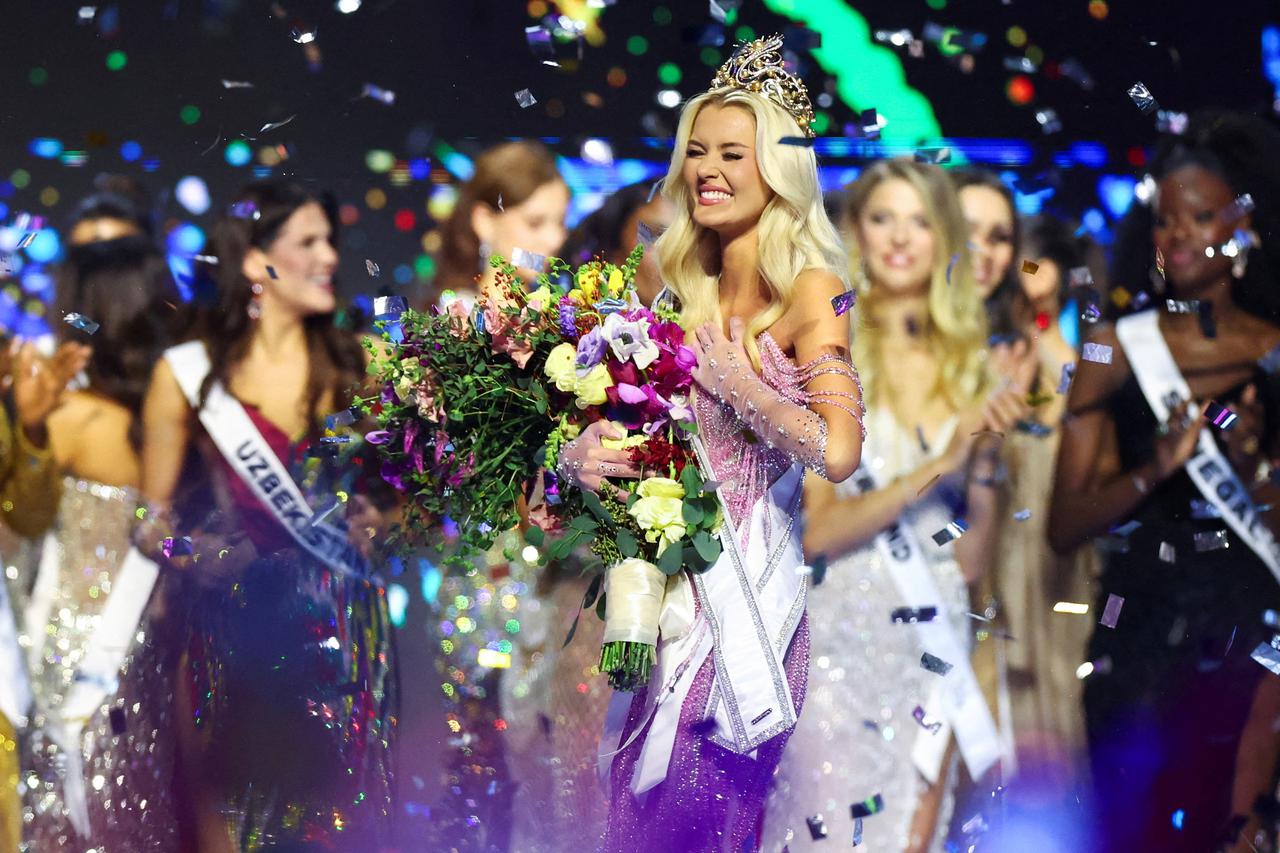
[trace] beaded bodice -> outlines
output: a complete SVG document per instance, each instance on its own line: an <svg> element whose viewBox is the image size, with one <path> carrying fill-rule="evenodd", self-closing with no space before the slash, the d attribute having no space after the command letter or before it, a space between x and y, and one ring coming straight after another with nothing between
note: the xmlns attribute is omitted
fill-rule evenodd
<svg viewBox="0 0 1280 853"><path fill-rule="evenodd" d="M805 460L788 454L783 448L777 447L766 437L759 436L747 425L734 407L706 393L698 393L695 398L695 412L714 478L721 483L721 489L734 529L745 535L745 523L754 505L774 482L794 464L803 464ZM757 337L761 363L760 380L785 400L798 406L806 406L815 401L829 401L829 395L805 390L814 377L834 371L833 362L848 363L835 355L824 355L800 365L793 363L766 330Z"/></svg>

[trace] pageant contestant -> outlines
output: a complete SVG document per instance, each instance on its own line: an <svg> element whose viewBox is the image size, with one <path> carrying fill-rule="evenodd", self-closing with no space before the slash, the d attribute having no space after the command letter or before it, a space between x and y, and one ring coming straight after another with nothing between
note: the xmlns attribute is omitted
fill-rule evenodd
<svg viewBox="0 0 1280 853"><path fill-rule="evenodd" d="M246 186L211 233L219 302L203 339L169 349L157 365L144 407L143 489L151 510L136 539L143 545L162 543L165 577L184 585L186 632L177 704L183 777L201 853L312 846L345 851L377 850L387 839L391 811L390 744L394 709L390 634L383 585L366 560L377 516L364 498L351 497L345 524L332 513L337 494L359 487L348 478L359 466L330 461L320 440L323 416L344 410L363 374L363 353L355 338L333 326L335 253L330 216L319 200L294 183L271 181Z"/></svg>
<svg viewBox="0 0 1280 853"><path fill-rule="evenodd" d="M1280 550L1275 537L1280 496L1274 483L1280 389L1271 352L1280 342L1280 297L1276 289L1280 240L1280 173L1275 160L1280 134L1262 119L1227 113L1194 117L1185 135L1164 140L1150 168L1157 185L1151 208L1135 205L1116 253L1120 284L1133 293L1153 276L1163 290L1158 307L1094 328L1072 382L1057 469L1048 536L1059 552L1111 530L1088 655L1092 665L1083 694L1098 818L1093 850L1206 851L1235 834L1246 821L1256 829L1255 799L1273 788L1277 740L1274 729L1276 676L1260 665L1274 655L1266 613L1280 609ZM1251 832L1230 850L1255 849Z"/></svg>
<svg viewBox="0 0 1280 853"><path fill-rule="evenodd" d="M839 482L856 468L862 443L860 392L848 354L848 323L832 305L846 296L845 259L835 230L824 212L812 149L779 141L811 134L812 109L803 83L783 69L780 36L741 46L717 74L711 89L684 106L665 189L676 209L675 220L656 245L663 276L682 309L682 324L697 334L696 409L709 477L717 482L729 517L721 535L725 554L707 573L692 579L697 615L687 635L662 640L650 687L633 697L617 696L600 754L611 778L611 808L605 846L612 851L737 851L756 848L766 791L804 698L808 666L808 630L804 615L807 581L801 568L799 512L805 469ZM561 455L561 473L594 488L602 477L630 470L626 453L604 449L593 429Z"/></svg>
<svg viewBox="0 0 1280 853"><path fill-rule="evenodd" d="M152 366L173 339L173 305L179 300L165 261L143 238L129 237L75 246L59 272L57 316L76 311L98 323L93 336L65 325L62 336L81 349L90 339L95 346L87 366L88 387L67 393L47 421L53 457L65 476L57 520L45 540L24 618L33 706L22 752L24 850L93 849L107 853L175 850L179 842L173 794L175 744L172 702L177 644L161 620L145 620L112 675L117 683L86 697L85 663L99 653L104 637L98 631L108 609L132 593L123 577L135 555L129 551L140 482L141 408ZM145 607L149 587L138 604Z"/></svg>
<svg viewBox="0 0 1280 853"><path fill-rule="evenodd" d="M979 779L996 760L996 728L970 666L969 586L981 575L991 556L998 501L996 433L1004 433L1026 411L1017 391L993 389L984 368L985 318L965 251L965 228L955 191L940 167L893 159L868 168L850 190L845 223L851 233L861 322L854 336L856 357L866 377L868 435L859 472L840 486L813 479L806 488L805 554L826 570L810 605L813 682L808 703L783 758L766 819L766 849L820 849L832 839L856 838L857 806L867 809L861 837L868 851L939 851L945 838L957 776L952 757L957 745L972 775ZM967 521L968 531L952 543L948 538L956 519ZM951 671L927 668L929 655Z"/></svg>

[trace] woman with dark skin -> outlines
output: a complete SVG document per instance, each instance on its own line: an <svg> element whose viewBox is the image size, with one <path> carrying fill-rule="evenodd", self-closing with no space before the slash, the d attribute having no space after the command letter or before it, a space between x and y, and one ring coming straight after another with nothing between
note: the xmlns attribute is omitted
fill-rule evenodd
<svg viewBox="0 0 1280 853"><path fill-rule="evenodd" d="M1280 491L1264 474L1274 458L1280 383L1258 367L1258 359L1280 343L1280 300L1275 292L1271 254L1279 243L1280 175L1273 164L1280 134L1258 119L1224 114L1199 117L1185 136L1166 144L1152 165L1158 184L1149 234L1170 300L1196 300L1214 319L1210 326L1191 313L1161 312L1158 327L1193 396L1173 406L1168 421L1160 425L1140 389L1114 326L1096 325L1090 340L1111 349L1111 362L1080 361L1070 392L1057 466L1049 529L1050 544L1062 554L1131 520L1126 539L1112 538L1101 581L1099 612L1112 594L1125 598L1116 627L1096 627L1087 653L1094 666L1085 684L1085 710L1099 814L1096 850L1211 851L1231 835L1231 815L1246 816L1272 778L1276 745L1269 724L1279 710L1275 679L1250 659L1250 651L1270 637L1262 621L1263 610L1280 606L1280 586L1260 558L1220 520L1192 510L1191 501L1204 499L1184 469L1207 423L1201 411L1208 400L1229 406L1240 419L1213 436L1258 505L1280 506ZM1239 264L1219 251L1239 228L1258 232L1262 245ZM1251 215L1231 215L1232 203L1247 191L1258 205ZM1196 533L1225 537L1229 547L1206 548ZM1280 530L1280 516L1274 508L1260 515L1270 531Z"/></svg>

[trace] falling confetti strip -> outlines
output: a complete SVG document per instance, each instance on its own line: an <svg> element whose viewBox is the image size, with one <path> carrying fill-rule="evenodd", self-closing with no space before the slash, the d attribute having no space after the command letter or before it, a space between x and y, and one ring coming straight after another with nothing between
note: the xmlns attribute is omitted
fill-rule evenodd
<svg viewBox="0 0 1280 853"><path fill-rule="evenodd" d="M951 671L953 665L927 652L923 652L921 658L921 666L928 671L944 676Z"/></svg>
<svg viewBox="0 0 1280 853"><path fill-rule="evenodd" d="M1100 622L1102 626L1114 629L1119 618L1124 602L1124 597L1109 593Z"/></svg>
<svg viewBox="0 0 1280 853"><path fill-rule="evenodd" d="M937 608L932 606L918 608L908 607L901 607L894 609L891 613L891 622L898 623L912 623L932 621L937 615Z"/></svg>
<svg viewBox="0 0 1280 853"><path fill-rule="evenodd" d="M1083 345L1081 358L1085 361L1102 364L1111 364L1113 351L1111 346L1092 342L1088 342Z"/></svg>
<svg viewBox="0 0 1280 853"><path fill-rule="evenodd" d="M836 316L842 316L854 307L856 300L856 292L851 290L842 293L832 297L831 302Z"/></svg>

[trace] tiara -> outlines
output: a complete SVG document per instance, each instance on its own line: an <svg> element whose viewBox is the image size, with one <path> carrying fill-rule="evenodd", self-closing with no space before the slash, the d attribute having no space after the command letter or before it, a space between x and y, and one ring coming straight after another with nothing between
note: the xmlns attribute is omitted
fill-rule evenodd
<svg viewBox="0 0 1280 853"><path fill-rule="evenodd" d="M815 117L806 87L800 79L785 70L781 53L783 38L778 34L739 45L732 55L718 70L709 91L725 88L737 88L763 95L788 112L795 120L807 137L816 135L810 126Z"/></svg>

